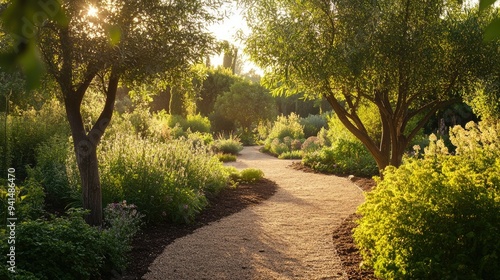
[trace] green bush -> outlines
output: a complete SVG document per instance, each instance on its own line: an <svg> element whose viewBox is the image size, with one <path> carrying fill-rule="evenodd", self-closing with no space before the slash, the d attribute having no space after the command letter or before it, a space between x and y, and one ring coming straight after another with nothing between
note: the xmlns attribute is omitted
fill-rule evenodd
<svg viewBox="0 0 500 280"><path fill-rule="evenodd" d="M283 116L279 116L276 121L275 121L267 139L271 141L277 138L281 140L288 136L293 139L300 139L304 138L303 126L300 123L300 117L293 113L287 117Z"/></svg>
<svg viewBox="0 0 500 280"><path fill-rule="evenodd" d="M217 192L228 184L228 175L222 164L209 150L206 146L193 144L189 139L175 140L165 143L152 139L143 139L133 135L119 134L115 137L104 139L99 148L101 180L104 204L125 200L137 205L148 221L156 221L164 219L181 222L189 222L206 204L205 192Z"/></svg>
<svg viewBox="0 0 500 280"><path fill-rule="evenodd" d="M34 168L28 168L29 179L40 183L43 187L46 195L45 200L48 208L54 210L62 211L72 200L76 193L79 194L78 190L73 187L69 184L68 176L66 170L66 163L69 153L72 153L68 137L57 135L40 144L36 149L36 159L37 163Z"/></svg>
<svg viewBox="0 0 500 280"><path fill-rule="evenodd" d="M71 209L68 217L61 217L48 220L28 220L17 225L16 232L16 277L6 270L6 265L0 269L0 276L6 276L1 279L69 279L98 279L111 277L111 270L124 270L126 262L126 254L130 249L130 243L138 228L140 215L122 207L118 207L122 209L111 211L106 207L106 228L101 230L96 227L92 227L85 223L83 216L84 211ZM8 252L7 242L1 242L0 252ZM0 231L1 240L7 240L6 231ZM6 254L2 253L1 260L6 264Z"/></svg>
<svg viewBox="0 0 500 280"><path fill-rule="evenodd" d="M264 177L264 172L259 169L252 168L248 168L241 171L240 174L239 178L241 183L253 183L260 180Z"/></svg>
<svg viewBox="0 0 500 280"><path fill-rule="evenodd" d="M168 124L170 128L174 128L178 125L185 131L189 130L192 132L210 133L211 125L209 119L198 114L199 115L189 115L185 118L179 115L170 115L168 118Z"/></svg>
<svg viewBox="0 0 500 280"><path fill-rule="evenodd" d="M308 117L300 119L299 123L303 126L304 136L306 138L313 136L317 136L317 135L322 128L326 128L328 125L327 121L326 116L322 115L309 115Z"/></svg>
<svg viewBox="0 0 500 280"><path fill-rule="evenodd" d="M218 155L217 153L217 158L222 162L233 162L237 160L237 157L235 155L231 154L225 154L219 153Z"/></svg>
<svg viewBox="0 0 500 280"><path fill-rule="evenodd" d="M448 155L444 145L434 137L423 159L409 158L399 168L389 167L384 171L384 180L378 182L377 188L367 195L366 202L359 207L358 211L362 216L354 233L355 240L361 250L366 264L373 267L377 276L389 279L500 279L500 273L500 209L500 172L498 124L477 126L469 123L466 129L455 127L452 131L450 138L457 148L455 156Z"/></svg>
<svg viewBox="0 0 500 280"><path fill-rule="evenodd" d="M40 217L44 214L44 207L45 209L44 201L45 195L43 187L37 182L33 180L27 180L21 185L16 185L15 202L15 211L16 217L20 220L36 219ZM0 189L0 226L5 226L7 221L8 197L7 182L0 181L1 186Z"/></svg>
<svg viewBox="0 0 500 280"><path fill-rule="evenodd" d="M371 155L363 145L359 141L339 139L330 147L324 147L318 150L304 154L303 160L303 164L310 167L315 170L325 173L331 173L341 175L354 175L364 177L370 177L379 173L376 163Z"/></svg>
<svg viewBox="0 0 500 280"><path fill-rule="evenodd" d="M211 125L209 119L198 114L199 115L188 115L186 121L185 127L186 131L189 128L191 132L193 132L210 133L211 129Z"/></svg>
<svg viewBox="0 0 500 280"><path fill-rule="evenodd" d="M321 143L318 137L314 136L310 136L312 137L307 138L302 145L302 150L304 153L308 153L313 152L321 148Z"/></svg>
<svg viewBox="0 0 500 280"><path fill-rule="evenodd" d="M107 252L108 258L106 259L104 271L116 270L121 271L125 270L127 263L126 255L132 248L131 243L133 238L140 228L143 215L139 214L135 205L123 201L120 203L112 203L107 205L104 209L104 226L105 230L102 233L102 237L108 249Z"/></svg>
<svg viewBox="0 0 500 280"><path fill-rule="evenodd" d="M53 100L44 104L39 112L33 109L20 112L16 115L9 116L8 121L8 144L5 150L6 152L3 156L7 157L7 163L3 158L0 162L2 164L0 174L2 178L6 177L6 173L7 168L15 168L16 172L16 176L18 180L23 180L27 178L27 166L34 167L36 164L36 148L42 143L46 141L55 135L69 136L69 126L66 120L64 108L58 101ZM5 141L5 132L2 130L0 134L2 136L1 143Z"/></svg>
<svg viewBox="0 0 500 280"><path fill-rule="evenodd" d="M100 238L99 230L86 224L81 215L76 215L74 213L68 218L58 218L48 221L39 220L20 223L16 228L16 265L18 269L30 272L39 279L95 279L99 275L101 267L104 261L106 244L104 244ZM7 244L2 242L1 248L3 253L7 251ZM5 258L5 254L2 254L2 263L6 263ZM1 240L6 240L3 235Z"/></svg>
<svg viewBox="0 0 500 280"><path fill-rule="evenodd" d="M290 151L290 150L289 146L285 143L281 142L279 138L275 138L271 143L270 148L269 146L269 151L273 154L277 156Z"/></svg>
<svg viewBox="0 0 500 280"><path fill-rule="evenodd" d="M295 150L291 151L285 152L278 156L279 159L302 159L303 155L303 152L299 150Z"/></svg>
<svg viewBox="0 0 500 280"><path fill-rule="evenodd" d="M219 153L237 155L242 151L243 147L243 146L239 138L233 134L229 134L229 138L225 138L221 133L218 137L218 139L214 141L213 146L214 152Z"/></svg>

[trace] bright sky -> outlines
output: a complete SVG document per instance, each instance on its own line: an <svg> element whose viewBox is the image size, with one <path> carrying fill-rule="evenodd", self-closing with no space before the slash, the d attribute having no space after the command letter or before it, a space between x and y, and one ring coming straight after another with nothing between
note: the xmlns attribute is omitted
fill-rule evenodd
<svg viewBox="0 0 500 280"><path fill-rule="evenodd" d="M263 71L254 64L249 61L248 57L244 56L243 52L244 44L237 38L237 34L242 31L246 36L250 32L244 18L244 12L233 0L232 2L222 7L221 9L225 9L227 17L223 21L218 24L210 26L208 30L213 33L216 38L221 41L226 40L240 49L238 55L243 55L244 64L243 67L243 73L245 73L252 69L256 70L256 72L262 75ZM223 55L211 57L211 64L215 66L222 65Z"/></svg>

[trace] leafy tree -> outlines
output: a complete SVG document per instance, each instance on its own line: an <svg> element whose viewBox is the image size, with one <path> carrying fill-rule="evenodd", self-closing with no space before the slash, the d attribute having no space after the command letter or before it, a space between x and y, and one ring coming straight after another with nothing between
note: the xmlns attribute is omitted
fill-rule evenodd
<svg viewBox="0 0 500 280"><path fill-rule="evenodd" d="M389 165L399 166L404 152L409 143L435 112L459 100L461 94L475 92L477 86L498 74L498 42L484 43L482 37L486 19L479 12L465 9L456 1L430 0L425 2L413 0L383 0L379 1L357 0L322 0L306 1L267 0L263 1L245 1L248 5L247 17L252 34L246 38L246 50L260 67L270 70L265 77L267 85L274 88L275 93L283 92L287 89L306 92L317 97L322 96L328 101L344 126L362 142L374 157L380 170ZM376 106L382 129L380 138L371 138L358 113L359 108L368 102Z"/></svg>
<svg viewBox="0 0 500 280"><path fill-rule="evenodd" d="M64 22L56 16L45 17L43 21L30 22L36 32L35 38L47 71L59 84L63 96L67 116L71 129L82 185L84 208L92 210L85 220L90 224L97 225L102 223L101 187L99 178L96 148L112 116L116 92L121 80L137 80L164 73L178 73L184 71L189 65L205 56L210 49L213 39L202 28L206 23L215 20L217 15L212 10L220 6L220 1L189 0L185 1L144 1L134 0L130 1L118 0L94 1L60 1L60 9L53 9L54 13L63 13ZM91 84L97 84L106 96L101 114L91 129L86 131L82 120L81 107L82 101ZM22 1L10 1L11 10L18 9ZM10 23L14 20L10 19L6 23ZM36 6L35 2L29 5Z"/></svg>
<svg viewBox="0 0 500 280"><path fill-rule="evenodd" d="M215 103L215 114L227 120L230 120L243 130L245 132L249 132L253 125L262 120L272 120L276 115L276 105L275 100L264 87L257 84L250 83L245 81L238 81L231 86L229 91L218 97Z"/></svg>
<svg viewBox="0 0 500 280"><path fill-rule="evenodd" d="M213 112L215 103L218 96L222 95L224 92L228 92L230 88L236 81L240 80L238 77L232 74L231 70L225 68L221 68L213 69L214 68L208 70L208 74L206 78L203 82L202 88L196 101L196 106L198 111L204 116L209 116Z"/></svg>

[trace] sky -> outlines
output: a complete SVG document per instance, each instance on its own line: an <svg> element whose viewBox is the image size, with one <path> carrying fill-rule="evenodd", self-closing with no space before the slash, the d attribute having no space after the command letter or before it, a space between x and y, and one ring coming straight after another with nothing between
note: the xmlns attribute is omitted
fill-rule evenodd
<svg viewBox="0 0 500 280"><path fill-rule="evenodd" d="M237 33L241 32L249 35L250 31L244 18L244 11L233 1L222 8L225 9L227 15L225 19L219 23L208 27L208 30L213 33L216 38L220 41L226 40L239 48L239 55L243 54L244 63L243 68L243 73L245 73L252 69L254 69L257 73L262 75L263 71L249 60L243 53L244 44L237 37ZM221 55L211 57L211 64L215 66L221 65L224 57Z"/></svg>

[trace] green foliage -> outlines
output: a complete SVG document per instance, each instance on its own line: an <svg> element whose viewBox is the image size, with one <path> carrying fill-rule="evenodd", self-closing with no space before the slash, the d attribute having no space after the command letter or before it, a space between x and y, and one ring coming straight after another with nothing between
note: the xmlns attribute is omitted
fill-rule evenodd
<svg viewBox="0 0 500 280"><path fill-rule="evenodd" d="M205 192L217 192L228 183L228 175L221 163L212 154L206 146L200 144L196 145L188 139L174 140L164 143L154 139L143 139L135 136L122 133L103 141L99 152L101 161L100 168L103 193L103 200L104 204L125 200L138 206L145 215L148 221L157 221L166 219L179 222L189 222L206 204Z"/></svg>
<svg viewBox="0 0 500 280"><path fill-rule="evenodd" d="M303 155L303 152L299 150L291 150L293 151L289 151L281 153L278 157L280 159L302 159Z"/></svg>
<svg viewBox="0 0 500 280"><path fill-rule="evenodd" d="M313 152L317 150L321 147L321 142L319 138L315 136L310 136L310 137L306 139L302 145L302 150L304 153L308 153Z"/></svg>
<svg viewBox="0 0 500 280"><path fill-rule="evenodd" d="M238 178L238 182L245 184L250 184L256 182L260 180L264 177L264 174L262 170L253 168L247 168L240 171Z"/></svg>
<svg viewBox="0 0 500 280"><path fill-rule="evenodd" d="M261 121L273 119L276 115L276 105L274 99L265 88L257 84L253 84L245 81L238 81L231 86L230 90L222 95L218 96L215 103L213 120L218 120L219 119L231 122L236 126L246 131L250 131ZM215 127L221 127L221 124L214 124Z"/></svg>
<svg viewBox="0 0 500 280"><path fill-rule="evenodd" d="M215 104L217 97L221 95L225 92L229 92L230 88L239 78L231 73L231 70L222 67L215 69L210 69L206 78L203 82L202 88L199 94L199 97L196 101L196 106L200 113L204 116L209 116L213 112Z"/></svg>
<svg viewBox="0 0 500 280"><path fill-rule="evenodd" d="M293 139L303 139L304 137L303 127L300 123L300 118L297 114L293 113L288 116L289 117L283 116L279 116L274 123L272 128L268 135L268 139L274 140L276 138L282 140L287 136Z"/></svg>
<svg viewBox="0 0 500 280"><path fill-rule="evenodd" d="M36 162L36 148L42 143L46 141L55 135L65 136L69 136L69 129L65 120L65 113L61 104L57 100L52 100L45 103L40 110L31 109L19 112L18 114L9 116L7 125L8 129L8 139L7 152L2 155L8 158L7 162L8 166L2 166L1 175L5 178L7 168L16 168L16 178L23 181L27 176L26 166L35 166ZM0 133L2 143L5 136L3 129ZM2 165L6 162L2 159Z"/></svg>
<svg viewBox="0 0 500 280"><path fill-rule="evenodd" d="M222 162L233 162L237 160L237 156L232 154L217 153L219 154L216 155L218 159Z"/></svg>
<svg viewBox="0 0 500 280"><path fill-rule="evenodd" d="M260 169L250 168L244 169L240 171L234 167L229 165L226 169L234 186L236 186L241 183L242 184L251 184L256 182L260 180L264 177L264 173Z"/></svg>
<svg viewBox="0 0 500 280"><path fill-rule="evenodd" d="M130 249L130 242L138 229L140 216L134 208L125 204L118 207L106 207L106 229L88 226L83 219L83 211L72 209L68 212L68 217L53 218L49 220L29 220L16 225L16 263L19 276L11 279L79 279L96 279L102 277L109 277L112 269L124 270L126 262L126 254ZM0 252L8 252L7 242L1 242L0 247ZM5 232L0 232L0 238L7 241ZM0 275L8 273L3 265L0 271ZM2 254L1 260L5 263L6 254ZM31 277L23 278L24 275Z"/></svg>
<svg viewBox="0 0 500 280"><path fill-rule="evenodd" d="M173 128L178 125L185 131L190 130L191 132L195 132L210 133L210 122L207 117L204 117L198 114L199 115L189 115L185 118L179 115L170 115L168 121L169 127Z"/></svg>
<svg viewBox="0 0 500 280"><path fill-rule="evenodd" d="M44 212L44 202L45 195L43 187L37 182L33 180L26 180L23 184L16 186L15 201L15 210L16 216L20 221L32 219L36 219L42 216ZM7 182L0 181L1 186L0 191L0 226L5 226L7 221L8 199Z"/></svg>
<svg viewBox="0 0 500 280"><path fill-rule="evenodd" d="M69 218L57 218L47 221L40 220L23 222L16 227L16 264L18 268L33 273L38 279L92 279L98 276L102 264L103 264L106 246L100 238L99 230L86 224L82 217L81 212L71 213ZM2 242L2 248L1 252L6 252L7 244ZM2 254L2 259L5 259L5 254Z"/></svg>
<svg viewBox="0 0 500 280"><path fill-rule="evenodd" d="M235 155L235 156L239 154L243 148L243 146L238 136L235 135L231 133L228 138L225 138L223 134L219 135L217 140L215 140L212 146L215 152L218 153L228 154Z"/></svg>
<svg viewBox="0 0 500 280"><path fill-rule="evenodd" d="M108 257L105 264L106 270L110 271L113 269L120 271L125 270L127 263L127 253L132 249L131 244L133 238L140 229L141 221L144 216L138 213L135 205L123 201L120 203L111 203L104 208L104 226L105 230L102 233L102 237L108 249L107 252Z"/></svg>
<svg viewBox="0 0 500 280"><path fill-rule="evenodd" d="M374 267L377 276L389 279L498 279L500 275L500 216L500 173L498 124L484 124L478 125L468 124L465 129L460 127L453 128L451 135L452 142L457 145L456 156L448 155L443 143L433 136L430 147L425 152L423 159L410 158L398 168L390 167L384 171L384 181L379 181L376 189L367 195L366 202L359 207L358 212L363 215L354 234L356 242L361 249L366 264Z"/></svg>
<svg viewBox="0 0 500 280"><path fill-rule="evenodd" d="M73 197L78 196L77 190L69 184L66 168L66 163L69 153L72 153L69 140L66 136L55 135L46 141L40 144L36 149L36 166L28 169L29 179L39 183L43 188L46 194L45 199L48 209L60 211L63 209L71 202Z"/></svg>
<svg viewBox="0 0 500 280"><path fill-rule="evenodd" d="M378 168L372 156L360 142L355 140L338 139L331 147L324 147L318 150L304 154L303 160L303 164L310 167L315 170L326 173L331 173L341 175L354 175L364 177L370 177L378 173Z"/></svg>
<svg viewBox="0 0 500 280"><path fill-rule="evenodd" d="M322 128L328 128L327 119L325 115L309 115L308 117L300 119L300 124L303 126L304 136L306 138L313 136L317 136L317 135Z"/></svg>

